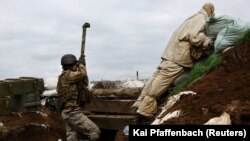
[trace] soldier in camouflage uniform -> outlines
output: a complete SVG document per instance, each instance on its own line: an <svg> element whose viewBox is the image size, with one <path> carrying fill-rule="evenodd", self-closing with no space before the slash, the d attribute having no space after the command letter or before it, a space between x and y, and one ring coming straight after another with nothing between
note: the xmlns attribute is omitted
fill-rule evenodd
<svg viewBox="0 0 250 141"><path fill-rule="evenodd" d="M99 137L101 132L97 125L86 116L80 111L80 106L78 100L78 94L81 93L82 88L87 86L88 84L88 79L86 70L85 66L77 62L77 60L75 56L71 54L65 54L61 59L61 64L63 68L63 73L59 76L58 80L57 89L58 96L60 97L62 105L61 108L61 115L64 120L65 120L66 128L67 141L76 141L85 140L96 141Z"/></svg>

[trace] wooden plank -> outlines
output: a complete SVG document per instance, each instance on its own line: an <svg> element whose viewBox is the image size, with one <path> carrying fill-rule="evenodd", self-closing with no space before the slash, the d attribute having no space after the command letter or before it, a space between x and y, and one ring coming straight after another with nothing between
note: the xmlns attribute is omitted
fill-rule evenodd
<svg viewBox="0 0 250 141"><path fill-rule="evenodd" d="M137 114L133 112L132 112L130 108L133 104L136 101L134 100L130 100L118 99L112 100L98 99L94 99L91 103L85 106L84 105L84 110L87 110L92 112L103 113L110 113L127 114Z"/></svg>
<svg viewBox="0 0 250 141"><path fill-rule="evenodd" d="M27 107L34 107L41 106L41 102L40 101L36 102L24 103L24 105L22 106Z"/></svg>
<svg viewBox="0 0 250 141"><path fill-rule="evenodd" d="M105 115L87 115L91 120L97 124L99 128L104 129L118 130L123 129L126 125L130 124L134 124L135 120L138 116L136 115L107 115L103 114Z"/></svg>

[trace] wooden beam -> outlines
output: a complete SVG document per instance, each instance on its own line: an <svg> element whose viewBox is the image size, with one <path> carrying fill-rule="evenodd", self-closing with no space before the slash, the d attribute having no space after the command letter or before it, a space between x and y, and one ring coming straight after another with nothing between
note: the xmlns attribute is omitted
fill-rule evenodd
<svg viewBox="0 0 250 141"><path fill-rule="evenodd" d="M85 105L83 109L91 112L104 113L108 113L125 114L135 114L133 111L132 113L130 107L132 106L135 101L135 100L116 99L112 100L98 99L94 99L92 102L86 105Z"/></svg>
<svg viewBox="0 0 250 141"><path fill-rule="evenodd" d="M90 119L98 125L98 127L102 128L103 129L119 130L124 128L126 125L131 124L135 124L133 123L137 121L135 119L139 116L135 115L110 115L106 114L108 115L102 114L104 115L87 115Z"/></svg>

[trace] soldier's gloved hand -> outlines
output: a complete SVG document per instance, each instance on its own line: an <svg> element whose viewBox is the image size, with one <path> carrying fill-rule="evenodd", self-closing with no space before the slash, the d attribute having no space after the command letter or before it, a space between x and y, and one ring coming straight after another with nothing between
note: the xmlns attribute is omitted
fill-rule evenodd
<svg viewBox="0 0 250 141"><path fill-rule="evenodd" d="M80 64L83 64L85 67L85 58L84 61L79 59L77 62L79 67Z"/></svg>
<svg viewBox="0 0 250 141"><path fill-rule="evenodd" d="M205 50L211 48L209 46L210 42L214 41L210 38L208 36L204 41L202 45L202 49Z"/></svg>

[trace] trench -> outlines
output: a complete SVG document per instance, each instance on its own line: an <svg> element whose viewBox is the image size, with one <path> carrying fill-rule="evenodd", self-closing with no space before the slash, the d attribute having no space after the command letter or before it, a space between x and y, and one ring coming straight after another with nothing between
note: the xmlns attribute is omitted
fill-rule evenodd
<svg viewBox="0 0 250 141"><path fill-rule="evenodd" d="M30 125L26 125L17 129L14 129L4 133L1 133L0 140L3 141L66 141L65 130L63 129L57 128L53 128L47 127L43 125L36 125L28 124ZM100 141L127 141L128 139L121 131L113 130L101 129L101 134L99 139L97 140Z"/></svg>

